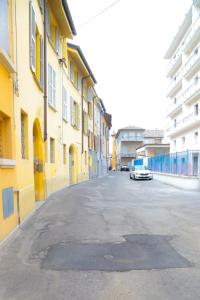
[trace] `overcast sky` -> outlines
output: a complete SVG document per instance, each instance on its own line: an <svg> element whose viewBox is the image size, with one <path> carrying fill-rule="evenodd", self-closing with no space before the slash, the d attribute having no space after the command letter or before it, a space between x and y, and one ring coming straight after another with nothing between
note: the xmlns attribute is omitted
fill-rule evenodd
<svg viewBox="0 0 200 300"><path fill-rule="evenodd" d="M107 111L113 115L113 130L130 125L140 126L144 128L152 129L156 128L163 129L166 123L165 118L165 111L167 107L166 92L167 82L165 78L165 73L167 65L163 58L168 47L182 22L192 3L192 0L169 0L165 1L159 0L122 0L110 9L90 23L86 26L79 28L82 24L108 6L114 2L114 0L68 0L69 5L78 34L74 41L76 44L80 45L93 72L98 82L96 89L100 98L104 101Z"/></svg>

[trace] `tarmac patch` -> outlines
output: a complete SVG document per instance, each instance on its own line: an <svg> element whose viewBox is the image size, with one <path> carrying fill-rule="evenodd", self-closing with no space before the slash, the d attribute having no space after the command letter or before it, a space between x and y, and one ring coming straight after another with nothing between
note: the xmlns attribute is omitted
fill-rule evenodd
<svg viewBox="0 0 200 300"><path fill-rule="evenodd" d="M189 261L182 256L174 249L170 243L172 236L150 235L126 235L124 237L125 241L120 243L89 243L69 242L52 245L48 249L45 257L41 259L41 268L48 270L66 271L70 270L85 271L95 270L97 271L118 272L122 272L134 270L146 270L176 268L186 268L194 266Z"/></svg>

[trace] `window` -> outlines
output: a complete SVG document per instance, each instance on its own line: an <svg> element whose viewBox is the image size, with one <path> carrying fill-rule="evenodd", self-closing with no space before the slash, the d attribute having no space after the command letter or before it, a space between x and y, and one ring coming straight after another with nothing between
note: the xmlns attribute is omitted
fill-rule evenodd
<svg viewBox="0 0 200 300"><path fill-rule="evenodd" d="M194 135L194 143L197 144L198 142L199 133L197 132L195 132Z"/></svg>
<svg viewBox="0 0 200 300"><path fill-rule="evenodd" d="M21 155L22 159L28 159L28 118L27 114L21 111Z"/></svg>
<svg viewBox="0 0 200 300"><path fill-rule="evenodd" d="M7 218L14 213L14 201L13 188L7 188L2 190L2 194L3 210L3 218L5 219Z"/></svg>
<svg viewBox="0 0 200 300"><path fill-rule="evenodd" d="M44 46L43 39L39 32L38 27L36 23L35 12L31 3L30 1L30 67L38 82L39 83L41 88L43 88L44 80Z"/></svg>
<svg viewBox="0 0 200 300"><path fill-rule="evenodd" d="M74 128L79 129L80 129L80 106L71 96L70 102L70 106L71 112L70 110L71 118L71 124Z"/></svg>
<svg viewBox="0 0 200 300"><path fill-rule="evenodd" d="M70 80L73 84L74 82L74 66L72 62L70 62Z"/></svg>
<svg viewBox="0 0 200 300"><path fill-rule="evenodd" d="M49 63L48 68L48 102L51 106L55 108L56 106L56 75L55 71Z"/></svg>
<svg viewBox="0 0 200 300"><path fill-rule="evenodd" d="M175 129L177 125L177 120L175 118L174 120L174 125Z"/></svg>
<svg viewBox="0 0 200 300"><path fill-rule="evenodd" d="M63 119L66 121L68 121L67 110L67 92L64 86L63 87L62 99L63 109Z"/></svg>
<svg viewBox="0 0 200 300"><path fill-rule="evenodd" d="M55 140L52 138L50 138L50 163L55 163Z"/></svg>
<svg viewBox="0 0 200 300"><path fill-rule="evenodd" d="M194 51L194 52L195 57L198 53L198 49L197 47Z"/></svg>
<svg viewBox="0 0 200 300"><path fill-rule="evenodd" d="M174 140L173 145L174 145L174 149L176 149L176 140Z"/></svg>
<svg viewBox="0 0 200 300"><path fill-rule="evenodd" d="M194 111L195 115L198 115L199 113L199 105L197 103L194 107Z"/></svg>
<svg viewBox="0 0 200 300"><path fill-rule="evenodd" d="M9 30L9 17L8 4L8 0L1 0L0 3L0 48L2 48L10 57L10 46L9 39L10 41Z"/></svg>
<svg viewBox="0 0 200 300"><path fill-rule="evenodd" d="M88 148L92 150L93 148L93 134L90 130L88 136Z"/></svg>
<svg viewBox="0 0 200 300"><path fill-rule="evenodd" d="M185 144L185 137L182 137L182 145L184 148Z"/></svg>
<svg viewBox="0 0 200 300"><path fill-rule="evenodd" d="M66 164L66 144L64 144L63 147L63 164Z"/></svg>
<svg viewBox="0 0 200 300"><path fill-rule="evenodd" d="M93 115L93 103L92 102L88 102L88 114L90 119L92 119Z"/></svg>
<svg viewBox="0 0 200 300"><path fill-rule="evenodd" d="M198 83L198 81L199 77L197 75L194 79L194 84L197 85Z"/></svg>
<svg viewBox="0 0 200 300"><path fill-rule="evenodd" d="M0 158L6 158L8 159L12 157L12 151L11 134L11 122L10 117L9 117L2 112L0 110Z"/></svg>
<svg viewBox="0 0 200 300"><path fill-rule="evenodd" d="M88 132L88 116L86 112L85 111L83 115L84 119L84 134L86 134L87 136Z"/></svg>
<svg viewBox="0 0 200 300"><path fill-rule="evenodd" d="M56 29L56 42L55 46L56 52L58 55L60 52L60 33L57 27L56 27L55 31Z"/></svg>
<svg viewBox="0 0 200 300"><path fill-rule="evenodd" d="M85 161L85 165L87 165L87 151L84 152Z"/></svg>
<svg viewBox="0 0 200 300"><path fill-rule="evenodd" d="M177 102L177 98L175 96L174 100L174 104L178 103Z"/></svg>
<svg viewBox="0 0 200 300"><path fill-rule="evenodd" d="M78 90L78 72L76 69L74 72L74 85Z"/></svg>

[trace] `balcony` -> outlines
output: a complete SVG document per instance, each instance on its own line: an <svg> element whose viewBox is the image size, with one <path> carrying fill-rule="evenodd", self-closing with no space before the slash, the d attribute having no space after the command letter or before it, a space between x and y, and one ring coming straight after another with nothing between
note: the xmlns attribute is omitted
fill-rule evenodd
<svg viewBox="0 0 200 300"><path fill-rule="evenodd" d="M122 136L121 138L121 142L143 142L144 138L143 135L141 136Z"/></svg>
<svg viewBox="0 0 200 300"><path fill-rule="evenodd" d="M199 79L197 83L195 83L195 82L186 89L183 94L183 102L186 104L192 104L200 95L200 84Z"/></svg>
<svg viewBox="0 0 200 300"><path fill-rule="evenodd" d="M197 113L193 113L185 117L181 120L178 122L177 122L176 127L174 126L170 126L172 127L167 128L167 135L170 136L174 136L186 131L192 129L192 128L200 125L200 109Z"/></svg>
<svg viewBox="0 0 200 300"><path fill-rule="evenodd" d="M182 111L182 94L177 98L176 103L173 103L169 106L167 114L168 117L173 117L179 113L183 112Z"/></svg>
<svg viewBox="0 0 200 300"><path fill-rule="evenodd" d="M167 68L167 77L172 77L178 70L182 65L182 53L180 53L180 52L182 48L177 52L179 52L170 62Z"/></svg>
<svg viewBox="0 0 200 300"><path fill-rule="evenodd" d="M126 158L132 158L136 157L136 152L133 152L129 153L131 152L126 153L122 152L120 155L121 157Z"/></svg>
<svg viewBox="0 0 200 300"><path fill-rule="evenodd" d="M183 74L183 75L186 79L190 79L197 71L200 67L200 48L199 46L191 56L184 67Z"/></svg>
<svg viewBox="0 0 200 300"><path fill-rule="evenodd" d="M178 92L182 87L182 79L181 72L179 72L171 81L167 90L167 97L172 97L178 93Z"/></svg>
<svg viewBox="0 0 200 300"><path fill-rule="evenodd" d="M185 41L185 45L184 52L187 54L189 54L195 46L199 40L200 36L200 18L198 18L193 25L189 32Z"/></svg>

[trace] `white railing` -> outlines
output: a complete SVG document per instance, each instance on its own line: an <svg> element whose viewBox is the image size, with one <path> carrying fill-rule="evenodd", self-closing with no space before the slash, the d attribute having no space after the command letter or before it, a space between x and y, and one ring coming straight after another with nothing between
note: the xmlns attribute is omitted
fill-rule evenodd
<svg viewBox="0 0 200 300"><path fill-rule="evenodd" d="M176 123L176 126L174 126L174 125L167 128L167 132L170 133L172 133L184 128L188 127L188 126L193 124L194 123L198 121L200 122L200 110L196 111L198 112L194 112L185 117L181 120Z"/></svg>
<svg viewBox="0 0 200 300"><path fill-rule="evenodd" d="M168 108L167 113L167 115L169 115L180 107L181 107L182 103L183 103L182 101L183 97L182 93L177 97L176 98L176 103L172 103Z"/></svg>
<svg viewBox="0 0 200 300"><path fill-rule="evenodd" d="M178 49L177 53L173 59L172 58L168 66L167 67L166 73L169 74L172 69L176 64L178 61L178 60L182 59L182 51L183 47L181 46L182 47Z"/></svg>
<svg viewBox="0 0 200 300"><path fill-rule="evenodd" d="M189 43L197 31L200 27L200 19L199 16L192 26L189 32L185 41L185 48L186 50Z"/></svg>
<svg viewBox="0 0 200 300"><path fill-rule="evenodd" d="M196 84L195 82L190 85L183 93L183 102L187 101L190 98L198 92L200 91L200 78L198 78L198 82Z"/></svg>
<svg viewBox="0 0 200 300"><path fill-rule="evenodd" d="M198 51L195 55L195 53L192 54L186 63L183 70L183 76L185 76L191 68L196 62L196 61L200 59L200 46L194 51Z"/></svg>
<svg viewBox="0 0 200 300"><path fill-rule="evenodd" d="M167 90L167 94L168 94L172 91L182 78L182 68L173 78L170 82Z"/></svg>

